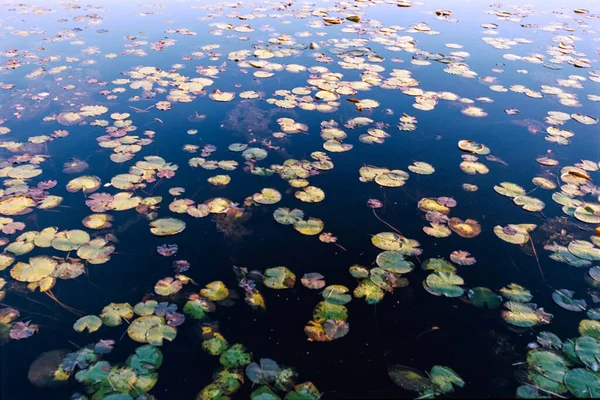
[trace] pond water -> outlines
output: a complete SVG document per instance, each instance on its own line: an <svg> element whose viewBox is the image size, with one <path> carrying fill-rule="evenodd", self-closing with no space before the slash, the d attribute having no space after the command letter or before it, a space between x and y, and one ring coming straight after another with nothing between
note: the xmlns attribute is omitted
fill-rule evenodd
<svg viewBox="0 0 600 400"><path fill-rule="evenodd" d="M534 1L526 4L459 1L249 2L183 1L161 3L107 2L3 3L0 7L0 245L0 378L2 399L257 399L494 397L600 397L600 309L600 196L599 83L599 2Z"/></svg>

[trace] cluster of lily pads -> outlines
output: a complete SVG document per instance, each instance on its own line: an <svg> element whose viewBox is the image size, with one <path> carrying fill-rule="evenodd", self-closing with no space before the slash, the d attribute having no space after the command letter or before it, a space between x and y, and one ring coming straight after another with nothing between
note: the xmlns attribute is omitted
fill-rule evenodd
<svg viewBox="0 0 600 400"><path fill-rule="evenodd" d="M388 368L388 374L393 381L399 386L406 390L411 391L418 392L420 399L434 398L436 396L454 392L455 387L462 388L465 384L464 380L453 370L449 367L436 365L432 367L430 372L425 376L422 372L406 366L400 365L393 365Z"/></svg>
<svg viewBox="0 0 600 400"><path fill-rule="evenodd" d="M76 351L68 353L62 350L55 350L41 354L31 365L29 371L29 380L35 385L41 387L54 387L64 384L74 376L75 380L84 386L87 395L76 393L71 398L80 400L91 399L129 400L137 399L141 400L149 398L147 394L155 385L158 380L158 369L162 366L163 356L159 348L151 345L140 346L128 357L124 363L113 363L103 360L104 356L112 351L115 344L115 340L100 340L99 342L85 346Z"/></svg>
<svg viewBox="0 0 600 400"><path fill-rule="evenodd" d="M244 383L244 373L253 384L259 386L250 395L251 400L276 400L281 398L277 393L285 393L284 400L318 400L322 395L311 382L307 382L296 384L297 372L292 368L278 365L273 359L261 358L259 362L252 362L252 356L243 345L238 343L230 345L223 335L219 332L217 326L208 324L202 327L202 347L208 354L219 357L220 368L213 375L213 382L203 388L198 394L196 398L200 400L227 398L237 392Z"/></svg>
<svg viewBox="0 0 600 400"><path fill-rule="evenodd" d="M430 222L430 226L423 227L423 231L430 236L438 238L446 237L450 236L453 232L464 238L472 238L478 236L481 232L481 226L477 221L469 218L464 221L456 217L449 218L448 215L457 204L456 200L446 196L437 198L422 198L417 205L418 209L426 213L425 218Z"/></svg>
<svg viewBox="0 0 600 400"><path fill-rule="evenodd" d="M279 223L285 225L293 225L294 229L303 234L311 236L316 235L322 232L324 225L323 221L317 218L311 217L305 220L303 211L299 209L291 209L282 207L275 210L273 214L274 219Z"/></svg>
<svg viewBox="0 0 600 400"><path fill-rule="evenodd" d="M32 82L46 76L63 86L57 92L11 91L17 84L0 82L9 97L25 94L22 100L6 106L12 119L26 116L28 107L51 101L63 108L56 114L45 115L41 121L66 126L87 125L101 134L96 138L99 147L110 152L109 159L118 165L130 162L154 141L157 132L144 127L162 125L161 119L136 127L131 112L146 113L151 107L165 113L176 109L176 104L200 101L263 103L279 108L328 113L341 109L343 98L365 115L345 119L344 129L367 129L357 137L362 144L382 144L391 137L384 122L373 120L379 101L362 96L373 88L399 92L414 99L412 107L422 112L433 111L441 101L455 103L464 116L479 118L489 115L480 105L495 101L488 97L467 98L452 92L427 90L409 69L388 69L389 62L403 62L400 57L388 60L375 49L383 45L387 51L408 54L411 69L441 63L444 73L470 80L480 75L466 62L471 55L459 44L446 42L447 54L429 52L413 36L441 34L425 21L404 27L388 26L366 17L366 10L379 2L340 2L328 7L273 5L280 16L304 19L314 32L280 33L267 24L259 29L273 33L248 49L236 49L221 55L219 44L206 44L188 53L169 69L141 65L108 82L87 76L107 105L92 105L71 82L72 65L93 65L98 59L143 56L178 44L173 35L193 37L198 34L186 28L165 29L166 36L155 42L127 35L123 53L102 54L98 46L87 46L77 57L39 56L37 50L6 50L7 60L0 68L4 76L26 65L36 65L24 77ZM160 279L154 286L155 294L170 301L146 300L135 305L111 303L98 315L83 315L73 326L76 331L96 332L103 325L111 327L127 323L129 338L144 344L123 364L111 364L101 359L114 345L106 340L67 355L51 375L59 382L73 374L92 397L116 400L143 399L156 382L163 355L157 347L165 340L173 340L185 317L204 321L217 304L230 304L236 296L222 281L210 282L198 292L188 296L181 315L172 300L192 280L176 269L177 275ZM114 251L115 237L110 233L92 236L84 230L49 228L21 233L12 241L1 237L0 271L10 268L9 278L49 294L58 279L73 279L85 272L88 264L106 264ZM161 214L161 196L140 197L140 192L175 176L178 166L156 155L145 157L103 185L122 192L98 193L104 178L85 174L68 181L65 190L83 198L93 213L81 221L87 229L102 230L111 227L114 211L134 210L148 218L151 233L160 237L178 234L186 228L186 221ZM580 327L581 338L563 343L550 333L540 334L539 342L543 348L529 351L529 383L518 390L519 397L571 394L577 397L600 396L598 377L598 309L590 309ZM25 214L59 207L64 198L48 193L58 182L51 180L30 184L50 157L47 145L70 134L63 128L48 134L0 141L0 147L13 155L0 163L0 231L10 236L27 228L19 218ZM318 399L321 393L309 382L294 385L295 372L267 358L251 364L251 354L240 344L230 345L212 324L203 329L203 349L219 358L222 367L198 398L226 398L239 390L246 376L260 387L251 394L252 400L278 399L281 392L289 400ZM277 118L280 131L272 133L274 142L254 139L229 145L228 151L240 153L247 172L257 176L277 175L295 189L296 199L310 204L325 201L325 190L309 184L310 177L335 168L329 154L319 150L310 154L311 160L288 159L279 165L259 166L268 155L266 148L278 150L285 140L308 132L308 126L289 117ZM477 308L497 308L505 298L503 318L515 327L530 327L551 321L552 316L531 303L531 292L513 283L496 293L482 286L466 290L454 264L439 257L421 263L422 268L431 272L422 284L430 294L452 297L465 296ZM382 300L385 293L409 284L405 277L415 266L407 258L421 255L419 243L396 232L382 232L372 237L372 243L381 250L373 269L354 264L349 272L359 281L352 294L372 305ZM588 160L561 169L555 185L557 160L548 155L536 160L546 169L531 181L539 188L558 191L552 197L566 215L587 224L600 224L600 191L589 174L599 170L599 163ZM350 289L340 285L325 286L322 274L304 274L301 284L312 289L325 289L304 332L314 341L330 341L348 335L347 305L351 300ZM540 64L551 70L563 68L590 68L594 63L576 47L581 38L561 33L576 29L560 22L542 26L522 23L524 29L538 28L556 34L544 54L533 53L523 56L504 53L506 61ZM571 74L550 86L501 85L497 76L481 76L478 81L500 96L510 91L536 100L550 94L564 107L582 106L577 94L566 90L583 88L583 81L600 82L599 71L589 71L587 77ZM417 206L431 224L423 230L432 237L448 237L452 231L465 238L477 237L482 229L478 221L447 217L457 201L449 197L425 198ZM434 365L428 377L404 367L394 366L389 374L396 383L426 398L448 393L465 383L452 369ZM261 272L235 269L247 303L258 310L267 308L257 283L278 290L294 288L296 275L281 265ZM587 268L600 259L600 242L597 235L586 240L565 235L545 244L552 260ZM234 22L211 22L209 34L244 41L256 30L248 21L268 16L261 5L246 14L238 13L239 4L214 6L220 10L201 19L230 18ZM168 212L202 219L210 214L240 217L245 209L223 196L201 202L181 197L186 189L173 187ZM599 119L586 114L549 111L543 129L530 125L530 131L544 130L550 144L568 145L576 134L563 126L571 121L594 126ZM318 235L322 242L335 244L337 237L323 231L323 221L312 217L305 220L303 210L280 207L273 214L275 220L306 235ZM462 139L457 145L464 153L460 167L468 175L487 174L490 169L477 158L503 163L485 145ZM192 169L235 171L238 161L210 159L217 146L187 143L182 151L201 155L187 160ZM24 339L34 334L39 327L29 321L18 321L19 311L4 307L0 311L0 338ZM354 149L340 123L332 120L321 122L322 147L329 153L342 153ZM407 184L408 172L364 165L360 170L360 180L394 188ZM527 211L541 212L546 205L515 183L503 182L493 188ZM537 260L531 234L537 226L533 224L495 225L494 234L508 243L523 245L530 242ZM64 40L77 47L85 44L75 29L64 29L52 35L41 29L24 30L2 26L15 37L42 35L49 45ZM498 37L500 24L485 22L483 42L497 50L507 50L532 40ZM226 91L218 88L227 72L249 73L250 69L258 90ZM504 9L495 3L488 12L500 22L520 22L535 12L527 6ZM292 76L305 76L306 85L290 88L281 87L270 94L258 91L261 80ZM587 304L568 289L558 289L551 296L560 307L575 312L587 311ZM246 198L243 207L279 204L283 195L275 189L266 187ZM64 258L37 255L15 264L16 259L38 247L68 252ZM64 164L63 173L82 173L90 165L74 157ZM413 174L430 175L436 170L429 162L417 161L407 167ZM102 8L98 13L74 16L72 20L93 26L103 21ZM112 106L126 93L129 104L150 101L147 109L130 106L130 113ZM54 10L20 4L9 10L38 16ZM399 119L398 130L416 131L417 118L404 113ZM450 10L437 9L428 16L444 23L458 22ZM465 251L455 251L449 257L457 265L471 265L476 261ZM579 8L572 11L581 27L597 15ZM307 53L318 65L307 66L283 61ZM207 179L212 186L226 186L232 181L228 174L218 174ZM598 267L590 268L584 278L594 288L600 286ZM324 39L336 26L350 37ZM400 0L390 6L419 8L423 4ZM174 255L177 245L162 245L159 254ZM8 281L0 277L0 301L5 297ZM14 132L0 120L0 136ZM559 17L572 19L571 10L559 10ZM347 75L324 66L335 62ZM188 65L205 57L213 64ZM188 121L199 122L206 116L196 113ZM476 185L463 184L465 191L477 191ZM597 103L600 97L590 93L586 98ZM80 7L64 3L70 13ZM504 110L509 115L518 115L519 109ZM314 34L318 38L307 44L304 39ZM229 7L237 9L229 14L220 11ZM503 74L499 64L491 72ZM348 77L358 71L358 81ZM140 16L154 14L145 10Z"/></svg>
<svg viewBox="0 0 600 400"><path fill-rule="evenodd" d="M537 335L537 343L532 343L526 359L527 368L516 394L518 398L549 398L550 396L561 397L568 393L577 398L594 398L600 396L599 356L600 352L600 323L595 320L582 320L579 326L579 337L563 340L551 332L542 332Z"/></svg>

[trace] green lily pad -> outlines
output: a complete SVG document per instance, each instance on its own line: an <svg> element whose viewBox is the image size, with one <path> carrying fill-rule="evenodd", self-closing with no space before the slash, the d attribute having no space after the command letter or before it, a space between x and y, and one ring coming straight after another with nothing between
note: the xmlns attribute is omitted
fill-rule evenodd
<svg viewBox="0 0 600 400"><path fill-rule="evenodd" d="M388 374L394 383L406 390L418 392L424 392L433 388L432 382L419 371L409 367L401 365L393 365L388 368Z"/></svg>
<svg viewBox="0 0 600 400"><path fill-rule="evenodd" d="M560 394L565 393L567 389L563 382L566 374L569 370L570 363L559 354L546 350L531 350L527 356L527 361L529 365L528 374L530 379L536 386L549 391Z"/></svg>
<svg viewBox="0 0 600 400"><path fill-rule="evenodd" d="M600 341L600 321L583 319L585 320L580 321L579 327L579 331L582 336L590 336Z"/></svg>
<svg viewBox="0 0 600 400"><path fill-rule="evenodd" d="M454 391L454 386L463 387L466 383L453 370L447 367L441 366L435 366L431 369L430 376L431 381L441 393L449 393Z"/></svg>
<svg viewBox="0 0 600 400"><path fill-rule="evenodd" d="M540 323L539 318L534 309L528 305L518 302L508 301L503 305L510 311L503 311L502 316L506 322L512 325L520 327L529 327L537 325Z"/></svg>
<svg viewBox="0 0 600 400"><path fill-rule="evenodd" d="M288 268L281 266L280 267L276 267L265 270L265 278L263 283L268 287L274 289L283 289L294 288L296 277Z"/></svg>
<svg viewBox="0 0 600 400"><path fill-rule="evenodd" d="M129 366L140 375L144 375L156 371L162 365L163 359L162 352L157 347L150 345L139 346L135 351L135 354L128 359L127 364Z"/></svg>
<svg viewBox="0 0 600 400"><path fill-rule="evenodd" d="M169 236L177 234L181 232L185 229L186 225L184 221L174 218L160 218L150 222L150 232L157 236Z"/></svg>
<svg viewBox="0 0 600 400"><path fill-rule="evenodd" d="M583 336L576 340L575 345L575 352L578 357L582 363L592 370L596 372L600 369L599 362L600 364L600 343L595 338L588 336Z"/></svg>
<svg viewBox="0 0 600 400"><path fill-rule="evenodd" d="M99 383L105 380L109 376L110 370L110 364L105 361L100 361L76 373L75 377L78 382L91 385Z"/></svg>
<svg viewBox="0 0 600 400"><path fill-rule="evenodd" d="M577 398L596 398L600 397L600 374L596 373L581 368L577 368L569 371L564 377L564 381L568 390Z"/></svg>
<svg viewBox="0 0 600 400"><path fill-rule="evenodd" d="M436 272L449 273L456 273L456 267L450 262L442 258L431 258L424 261L421 265L422 269L429 270Z"/></svg>
<svg viewBox="0 0 600 400"><path fill-rule="evenodd" d="M97 331L102 325L102 320L98 316L92 315L88 315L78 319L73 326L73 329L78 332L82 332L86 330L90 333Z"/></svg>
<svg viewBox="0 0 600 400"><path fill-rule="evenodd" d="M574 292L566 289L561 289L559 290L555 290L552 295L552 299L561 307L565 309L570 311L581 312L587 310L587 305L585 300L581 300L573 299Z"/></svg>
<svg viewBox="0 0 600 400"><path fill-rule="evenodd" d="M292 225L304 218L304 212L299 209L295 209L291 210L288 208L277 208L273 214L274 219L279 223L285 225Z"/></svg>
<svg viewBox="0 0 600 400"><path fill-rule="evenodd" d="M259 148L248 148L242 152L242 157L243 157L247 160L255 160L259 161L264 159L266 158L268 154L266 150Z"/></svg>
<svg viewBox="0 0 600 400"><path fill-rule="evenodd" d="M537 341L542 347L546 348L559 350L562 348L563 344L560 338L556 334L549 332L545 331L539 333L537 337Z"/></svg>
<svg viewBox="0 0 600 400"><path fill-rule="evenodd" d="M592 243L582 240L576 240L569 243L568 248L569 252L577 257L585 260L596 261L600 261L600 248L595 247Z"/></svg>
<svg viewBox="0 0 600 400"><path fill-rule="evenodd" d="M260 193L254 194L252 198L254 202L261 204L268 205L274 204L280 201L282 197L281 193L275 189L269 188L263 188Z"/></svg>
<svg viewBox="0 0 600 400"><path fill-rule="evenodd" d="M130 338L138 342L151 344L157 346L161 346L164 339L171 341L175 338L177 333L176 329L166 324L164 318L156 316L146 316L135 319L129 326L127 332Z"/></svg>
<svg viewBox="0 0 600 400"><path fill-rule="evenodd" d="M369 270L366 268L360 265L356 264L357 265L352 265L349 269L350 274L355 278L360 279L368 278L369 276Z"/></svg>
<svg viewBox="0 0 600 400"><path fill-rule="evenodd" d="M323 290L322 295L325 301L332 304L343 305L349 303L352 299L351 295L348 294L349 290L347 287L340 285L330 285Z"/></svg>
<svg viewBox="0 0 600 400"><path fill-rule="evenodd" d="M281 400L281 398L267 386L260 386L260 387L251 393L250 396L251 400Z"/></svg>
<svg viewBox="0 0 600 400"><path fill-rule="evenodd" d="M134 317L134 312L130 304L126 303L112 303L104 307L100 316L104 324L111 327L120 325L123 319L129 320Z"/></svg>
<svg viewBox="0 0 600 400"><path fill-rule="evenodd" d="M525 303L529 301L533 298L530 291L519 285L514 283L511 283L505 288L500 289L501 294L510 301L517 302Z"/></svg>
<svg viewBox="0 0 600 400"><path fill-rule="evenodd" d="M154 314L154 312L158 304L158 302L154 300L146 300L148 301L138 303L135 305L133 309L135 313L139 316L148 316Z"/></svg>
<svg viewBox="0 0 600 400"><path fill-rule="evenodd" d="M459 297L464 293L464 289L459 286L464 284L464 280L459 276L454 274L442 272L435 272L427 276L426 281L427 287L436 294L448 297Z"/></svg>
<svg viewBox="0 0 600 400"><path fill-rule="evenodd" d="M365 301L369 304L376 304L380 302L383 298L385 294L383 290L372 282L371 279L363 279L354 290L353 293L356 298L365 298Z"/></svg>
<svg viewBox="0 0 600 400"><path fill-rule="evenodd" d="M545 395L543 391L539 390L533 385L522 385L517 388L516 395L516 399L541 399L549 398L551 396Z"/></svg>
<svg viewBox="0 0 600 400"><path fill-rule="evenodd" d="M346 307L342 305L333 304L323 301L318 303L313 312L313 319L317 322L323 322L327 320L335 320L346 321L348 317L348 311Z"/></svg>
<svg viewBox="0 0 600 400"><path fill-rule="evenodd" d="M285 397L284 400L317 400L321 398L321 394L312 382L305 382L294 386L293 391L289 392Z"/></svg>
<svg viewBox="0 0 600 400"><path fill-rule="evenodd" d="M209 339L202 342L202 347L205 351L214 356L222 354L229 346L227 341L220 333L216 333Z"/></svg>
<svg viewBox="0 0 600 400"><path fill-rule="evenodd" d="M308 220L299 220L294 223L294 229L303 234L304 235L308 235L310 236L319 234L323 230L324 224L322 220L315 218L310 217Z"/></svg>
<svg viewBox="0 0 600 400"><path fill-rule="evenodd" d="M196 400L229 400L230 398L225 395L224 388L217 384L213 383L204 387L196 396Z"/></svg>
<svg viewBox="0 0 600 400"><path fill-rule="evenodd" d="M206 314L209 310L205 305L205 303L198 299L193 299L195 300L190 300L184 305L183 310L185 314L190 316L195 319L201 320L205 318Z"/></svg>
<svg viewBox="0 0 600 400"><path fill-rule="evenodd" d="M469 290L467 296L470 301L475 307L479 308L483 308L494 309L499 307L502 303L501 297L489 289L484 287L476 287Z"/></svg>
<svg viewBox="0 0 600 400"><path fill-rule="evenodd" d="M411 272L415 265L411 262L406 260L404 255L397 251L384 251L377 256L376 261L377 265L382 269L389 272L401 274Z"/></svg>
<svg viewBox="0 0 600 400"><path fill-rule="evenodd" d="M139 399L141 397L140 394L146 393L154 387L158 381L158 373L146 373L148 374L137 375L134 384L129 393L131 396L135 396Z"/></svg>
<svg viewBox="0 0 600 400"><path fill-rule="evenodd" d="M512 198L525 195L526 193L525 189L518 185L513 183L507 182L502 182L498 185L494 186L494 190L498 193L504 196Z"/></svg>
<svg viewBox="0 0 600 400"><path fill-rule="evenodd" d="M244 346L240 344L234 344L222 353L220 357L219 362L226 368L233 368L242 367L247 365L251 363L251 359L252 357L250 353L248 353Z"/></svg>
<svg viewBox="0 0 600 400"><path fill-rule="evenodd" d="M213 301L221 301L225 299L229 296L229 290L222 281L214 281L206 285L206 287L200 290L200 295L209 299Z"/></svg>

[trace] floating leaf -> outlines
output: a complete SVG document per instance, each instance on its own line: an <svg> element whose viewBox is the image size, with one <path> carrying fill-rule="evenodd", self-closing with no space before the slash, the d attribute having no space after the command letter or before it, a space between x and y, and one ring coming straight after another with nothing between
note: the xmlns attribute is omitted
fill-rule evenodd
<svg viewBox="0 0 600 400"><path fill-rule="evenodd" d="M545 203L542 201L536 198L528 196L518 196L513 199L515 204L521 206L525 210L533 212L537 212L543 210L545 207Z"/></svg>
<svg viewBox="0 0 600 400"><path fill-rule="evenodd" d="M378 266L384 270L389 272L402 274L410 272L414 268L414 264L411 262L406 260L404 255L397 251L384 251L377 256L376 262Z"/></svg>
<svg viewBox="0 0 600 400"><path fill-rule="evenodd" d="M25 263L19 262L11 269L10 274L13 279L22 282L37 282L51 275L54 271L58 264L55 259L45 256L37 256L29 259L29 263Z"/></svg>
<svg viewBox="0 0 600 400"><path fill-rule="evenodd" d="M319 273L306 273L301 279L301 281L302 285L310 289L319 289L324 288L326 284L323 275Z"/></svg>
<svg viewBox="0 0 600 400"><path fill-rule="evenodd" d="M561 289L559 290L555 290L552 295L552 299L561 307L570 311L575 311L579 312L587 310L587 305L585 300L579 300L573 299L574 292L566 289Z"/></svg>
<svg viewBox="0 0 600 400"><path fill-rule="evenodd" d="M308 220L299 220L294 223L294 227L296 230L304 235L316 235L320 233L323 229L324 225L323 221L319 219L310 217Z"/></svg>
<svg viewBox="0 0 600 400"><path fill-rule="evenodd" d="M72 192L82 191L85 193L91 193L95 191L100 187L101 183L100 178L93 176L81 176L74 179L69 182L66 187L67 191Z"/></svg>
<svg viewBox="0 0 600 400"><path fill-rule="evenodd" d="M448 223L449 228L460 236L466 238L473 238L481 233L481 228L480 224L476 221L471 219L467 219L464 221L458 218L454 217L449 220Z"/></svg>
<svg viewBox="0 0 600 400"><path fill-rule="evenodd" d="M122 323L122 319L128 320L134 317L134 313L133 309L130 304L126 303L112 303L104 307L100 316L104 324L111 327L120 325Z"/></svg>
<svg viewBox="0 0 600 400"><path fill-rule="evenodd" d="M256 384L261 384L266 385L274 382L277 377L280 371L278 364L274 361L270 359L266 358L260 358L260 366L258 363L254 362L248 365L245 370L246 374L250 380Z"/></svg>
<svg viewBox="0 0 600 400"><path fill-rule="evenodd" d="M90 333L97 331L102 325L102 320L98 316L92 315L88 315L78 319L73 326L73 329L78 332L82 332L86 330Z"/></svg>
<svg viewBox="0 0 600 400"><path fill-rule="evenodd" d="M575 368L565 374L564 381L568 390L577 398L596 398L600 397L600 374L592 372L582 368Z"/></svg>
<svg viewBox="0 0 600 400"><path fill-rule="evenodd" d="M128 327L127 332L130 338L137 342L148 343L157 346L161 346L164 339L171 341L176 337L176 329L167 325L164 318L156 316L146 316L135 319Z"/></svg>
<svg viewBox="0 0 600 400"><path fill-rule="evenodd" d="M536 225L532 224L510 224L505 227L498 225L494 227L494 233L501 239L509 243L516 244L523 244L529 241L529 232L536 228Z"/></svg>
<svg viewBox="0 0 600 400"><path fill-rule="evenodd" d="M213 301L221 301L225 299L229 296L229 291L223 282L219 281L215 281L206 285L206 287L200 291L200 295L209 299Z"/></svg>
<svg viewBox="0 0 600 400"><path fill-rule="evenodd" d="M240 344L234 344L229 348L222 353L220 357L219 362L226 368L233 368L242 367L251 363L251 354L247 352L244 346Z"/></svg>
<svg viewBox="0 0 600 400"><path fill-rule="evenodd" d="M295 284L296 277L290 270L285 267L281 266L282 267L276 267L265 270L265 278L263 283L268 287L274 289L284 289L293 288Z"/></svg>
<svg viewBox="0 0 600 400"><path fill-rule="evenodd" d="M462 295L465 290L459 286L464 284L463 279L455 274L442 272L435 272L427 276L425 282L430 290L439 295L443 295L447 297L458 297Z"/></svg>
<svg viewBox="0 0 600 400"><path fill-rule="evenodd" d="M506 298L511 301L516 302L525 303L529 301L533 298L530 291L519 285L514 283L510 283L507 287L500 289L501 294Z"/></svg>
<svg viewBox="0 0 600 400"><path fill-rule="evenodd" d="M500 194L508 197L513 198L520 196L524 196L526 193L525 189L520 186L513 183L507 182L502 182L498 185L494 186L495 191Z"/></svg>
<svg viewBox="0 0 600 400"><path fill-rule="evenodd" d="M483 308L494 309L499 307L502 303L502 298L498 295L493 292L489 289L484 287L476 287L469 290L468 293L468 298L472 304L478 308Z"/></svg>
<svg viewBox="0 0 600 400"><path fill-rule="evenodd" d="M569 362L560 355L550 351L544 350L533 350L528 353L527 357L527 361L530 366L529 373L529 378L540 388L561 394L568 391L563 382L568 370Z"/></svg>
<svg viewBox="0 0 600 400"><path fill-rule="evenodd" d="M325 193L319 188L312 186L306 186L302 191L298 191L295 193L295 197L304 202L314 203L322 201L325 197Z"/></svg>
<svg viewBox="0 0 600 400"><path fill-rule="evenodd" d="M412 368L401 365L394 365L389 367L388 368L388 374L395 384L406 390L418 392L424 392L434 388L431 381L420 372Z"/></svg>
<svg viewBox="0 0 600 400"><path fill-rule="evenodd" d="M323 329L327 336L333 339L338 339L343 337L347 335L349 331L349 325L347 322L336 320L326 320L323 324Z"/></svg>
<svg viewBox="0 0 600 400"><path fill-rule="evenodd" d="M463 387L465 383L453 370L447 367L437 365L431 368L430 377L431 381L441 393L449 393L454 391L454 386Z"/></svg>
<svg viewBox="0 0 600 400"><path fill-rule="evenodd" d="M161 218L150 222L150 232L157 236L169 236L177 234L181 232L185 229L186 225L183 221L178 219L172 218Z"/></svg>
<svg viewBox="0 0 600 400"><path fill-rule="evenodd" d="M290 208L279 208L274 211L273 215L275 220L279 223L285 225L292 225L304 218L304 214L302 210L298 209L294 209L290 211Z"/></svg>
<svg viewBox="0 0 600 400"><path fill-rule="evenodd" d="M344 286L340 285L331 285L326 287L322 293L322 295L325 301L334 304L342 305L346 304L350 302L352 298L348 293L348 288Z"/></svg>
<svg viewBox="0 0 600 400"><path fill-rule="evenodd" d="M585 319L580 321L579 328L579 333L583 336L589 336L594 338L600 341L600 322L595 320L589 320Z"/></svg>
<svg viewBox="0 0 600 400"><path fill-rule="evenodd" d="M280 192L274 189L270 188L263 188L260 193L254 194L252 198L254 202L261 204L269 205L274 204L280 201L282 197Z"/></svg>

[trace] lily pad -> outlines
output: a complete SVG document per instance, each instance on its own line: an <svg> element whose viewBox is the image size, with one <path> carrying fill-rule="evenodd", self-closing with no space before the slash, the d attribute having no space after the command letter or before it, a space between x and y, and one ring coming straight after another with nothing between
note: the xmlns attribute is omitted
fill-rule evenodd
<svg viewBox="0 0 600 400"><path fill-rule="evenodd" d="M161 218L150 222L150 232L157 236L169 236L177 234L181 232L185 229L186 225L184 221L178 219L172 218Z"/></svg>
<svg viewBox="0 0 600 400"><path fill-rule="evenodd" d="M267 205L274 204L280 201L282 197L280 192L274 189L270 188L263 188L260 193L254 194L252 198L254 202Z"/></svg>
<svg viewBox="0 0 600 400"><path fill-rule="evenodd" d="M226 299L229 295L229 291L223 282L219 281L214 281L206 285L206 287L200 290L200 295L209 299L213 301L221 301Z"/></svg>
<svg viewBox="0 0 600 400"><path fill-rule="evenodd" d="M600 374L581 368L575 368L566 373L564 379L567 389L577 398L596 398L600 397Z"/></svg>
<svg viewBox="0 0 600 400"><path fill-rule="evenodd" d="M440 392L445 393L449 393L454 391L454 386L463 387L465 383L460 376L450 368L437 365L431 368L430 377L431 381Z"/></svg>
<svg viewBox="0 0 600 400"><path fill-rule="evenodd" d="M462 278L455 274L442 272L434 272L427 277L426 280L427 287L436 294L448 297L459 297L464 293L464 289L459 286L465 284Z"/></svg>
<svg viewBox="0 0 600 400"><path fill-rule="evenodd" d="M467 295L469 300L472 304L478 308L483 308L494 309L499 307L502 303L501 297L493 292L489 289L484 287L476 287L469 290Z"/></svg>
<svg viewBox="0 0 600 400"><path fill-rule="evenodd" d="M584 311L588 308L585 300L581 300L573 299L574 292L566 289L561 289L559 290L555 290L552 295L552 299L561 307L567 310L579 312Z"/></svg>
<svg viewBox="0 0 600 400"><path fill-rule="evenodd" d="M78 319L73 326L73 329L78 332L82 332L86 330L90 333L97 331L102 325L102 320L98 316L92 315L88 315Z"/></svg>
<svg viewBox="0 0 600 400"><path fill-rule="evenodd" d="M172 327L167 325L164 318L156 316L146 316L135 319L129 326L127 330L129 337L135 341L143 343L148 343L157 346L161 346L164 339L171 341L176 338L177 331Z"/></svg>
<svg viewBox="0 0 600 400"><path fill-rule="evenodd" d="M406 390L418 392L424 392L433 388L432 382L419 371L409 367L401 365L395 365L388 367L388 374L394 383Z"/></svg>
<svg viewBox="0 0 600 400"><path fill-rule="evenodd" d="M281 266L280 267L276 267L265 270L265 278L263 283L268 287L274 289L283 289L294 288L296 277L288 268Z"/></svg>
<svg viewBox="0 0 600 400"><path fill-rule="evenodd" d="M377 265L384 270L389 272L402 274L410 272L414 268L414 264L411 262L406 260L404 255L397 251L384 251L377 256L376 261Z"/></svg>
<svg viewBox="0 0 600 400"><path fill-rule="evenodd" d="M308 220L299 220L294 223L294 229L303 234L303 235L307 235L311 236L319 234L323 230L324 224L322 220L315 218L310 217Z"/></svg>

